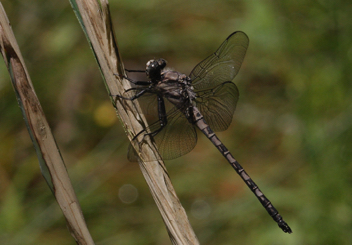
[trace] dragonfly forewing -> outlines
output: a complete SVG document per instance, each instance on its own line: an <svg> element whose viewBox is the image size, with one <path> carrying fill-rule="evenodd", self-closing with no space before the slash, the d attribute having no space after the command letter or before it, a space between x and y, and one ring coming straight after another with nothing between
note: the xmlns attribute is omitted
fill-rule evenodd
<svg viewBox="0 0 352 245"><path fill-rule="evenodd" d="M214 87L224 82L229 81L231 82L238 73L243 61L249 44L249 40L246 34L240 31L231 34L221 45L216 52L211 55L198 64L192 71L189 76L195 89L195 91L209 89Z"/></svg>

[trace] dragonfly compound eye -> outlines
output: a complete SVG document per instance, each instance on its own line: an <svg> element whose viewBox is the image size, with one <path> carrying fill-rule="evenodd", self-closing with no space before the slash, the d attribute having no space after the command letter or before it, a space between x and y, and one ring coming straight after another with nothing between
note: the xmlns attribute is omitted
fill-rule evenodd
<svg viewBox="0 0 352 245"><path fill-rule="evenodd" d="M146 67L146 72L148 77L153 80L154 79L160 79L162 69L166 66L166 61L163 59L159 59L157 60L151 60L147 62Z"/></svg>
<svg viewBox="0 0 352 245"><path fill-rule="evenodd" d="M168 62L164 59L161 58L157 60L159 66L161 70L165 68L167 63Z"/></svg>

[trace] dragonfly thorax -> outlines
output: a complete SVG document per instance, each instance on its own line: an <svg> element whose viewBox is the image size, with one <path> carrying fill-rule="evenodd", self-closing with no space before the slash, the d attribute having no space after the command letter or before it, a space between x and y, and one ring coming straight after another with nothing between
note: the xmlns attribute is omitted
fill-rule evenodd
<svg viewBox="0 0 352 245"><path fill-rule="evenodd" d="M159 82L155 86L155 90L178 108L182 107L186 107L190 105L191 101L195 99L195 93L191 85L191 81L189 77L182 73L176 71L170 70L166 70L161 73L161 78Z"/></svg>

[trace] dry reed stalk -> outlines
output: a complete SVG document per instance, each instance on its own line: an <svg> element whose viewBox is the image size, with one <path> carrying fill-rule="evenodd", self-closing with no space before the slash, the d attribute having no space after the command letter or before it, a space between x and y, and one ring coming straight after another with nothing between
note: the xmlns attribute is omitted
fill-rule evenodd
<svg viewBox="0 0 352 245"><path fill-rule="evenodd" d="M65 166L59 150L34 89L19 48L3 7L0 2L0 51L3 57L11 78L13 87L32 141L36 150L42 173L45 179L56 199L66 219L68 227L72 235L78 244L87 245L93 245L94 243L86 225L78 200L75 194Z"/></svg>
<svg viewBox="0 0 352 245"><path fill-rule="evenodd" d="M70 0L73 8L90 44L96 58L106 84L109 93L115 95L130 88L130 84L127 80L122 78L125 74L124 69L115 38L107 0L102 0L98 2L95 0ZM173 244L182 245L199 244L185 211L180 202L172 185L164 163L160 160L159 154L154 144L146 137L147 142L139 146L133 140L132 143L137 151L141 160L139 162L140 168L147 183L165 224L170 238ZM123 100L117 100L115 106L117 113L130 141L131 139L147 125L144 117L140 112L138 102L134 102ZM114 74L120 74L116 77ZM148 160L147 163L142 160Z"/></svg>

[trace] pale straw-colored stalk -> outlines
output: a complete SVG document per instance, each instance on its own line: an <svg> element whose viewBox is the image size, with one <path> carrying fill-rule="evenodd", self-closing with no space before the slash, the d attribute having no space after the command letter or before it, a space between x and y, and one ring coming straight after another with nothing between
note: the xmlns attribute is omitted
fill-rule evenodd
<svg viewBox="0 0 352 245"><path fill-rule="evenodd" d="M60 152L45 116L33 86L22 56L5 11L0 2L0 51L3 57L11 78L12 84L29 133L38 157L42 173L45 179L56 199L66 219L69 230L78 244L87 245L93 245L94 243L86 225L79 203L74 191Z"/></svg>
<svg viewBox="0 0 352 245"><path fill-rule="evenodd" d="M90 44L99 66L107 88L110 95L115 95L120 94L131 87L130 82L123 78L125 75L124 67L119 52L113 29L108 2L107 0L102 0L98 3L97 0L70 0L73 8ZM159 209L171 240L173 244L184 245L199 244L184 209L181 204L172 185L164 163L160 159L159 154L154 144L148 137L144 137L143 144L136 144L135 140L131 142L140 157L139 165L145 179L149 187L156 204ZM144 117L141 113L137 100L133 102L121 99L116 100L112 97L111 99L117 111L118 116L130 140L145 127L148 126ZM115 139L118 140L126 140L124 139Z"/></svg>

